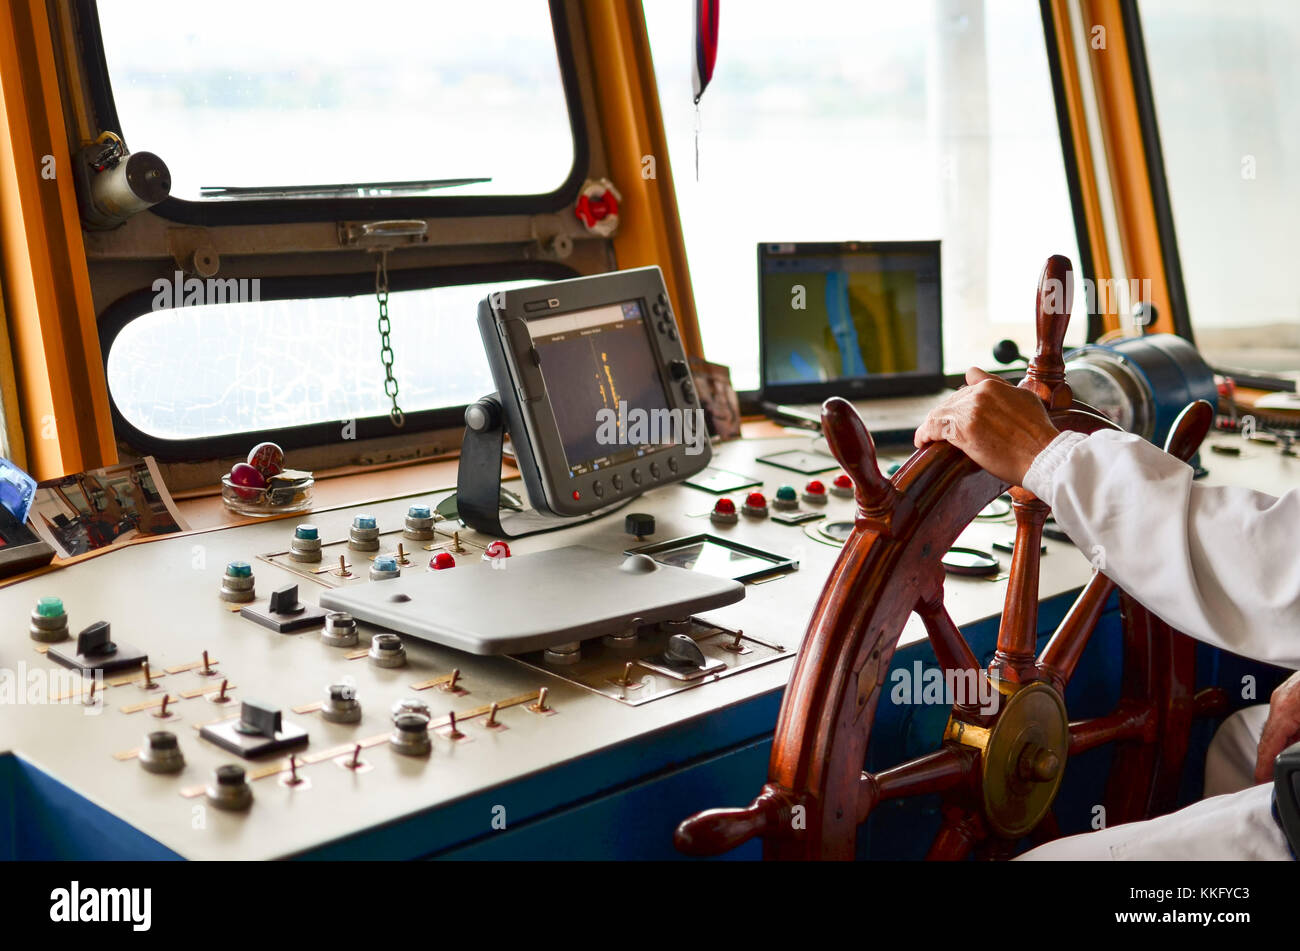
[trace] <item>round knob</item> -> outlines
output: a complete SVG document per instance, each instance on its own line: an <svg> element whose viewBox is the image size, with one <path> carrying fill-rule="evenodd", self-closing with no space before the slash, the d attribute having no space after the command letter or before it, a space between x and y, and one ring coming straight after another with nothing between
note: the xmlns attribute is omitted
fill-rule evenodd
<svg viewBox="0 0 1300 951"><path fill-rule="evenodd" d="M639 537L654 535L656 528L655 516L644 513L630 513L625 518L625 533Z"/></svg>
<svg viewBox="0 0 1300 951"><path fill-rule="evenodd" d="M148 734L145 743L139 751L138 759L142 767L148 772L161 774L178 772L186 765L175 734L167 731L156 731Z"/></svg>
<svg viewBox="0 0 1300 951"><path fill-rule="evenodd" d="M233 764L219 766L214 772L213 782L208 785L205 792L209 802L218 808L229 810L245 810L251 805L253 797L252 790L247 781L243 767Z"/></svg>
<svg viewBox="0 0 1300 951"><path fill-rule="evenodd" d="M500 404L494 399L481 399L466 406L464 417L466 427L475 432L483 432L498 428L500 424Z"/></svg>
<svg viewBox="0 0 1300 951"><path fill-rule="evenodd" d="M1018 771L1021 777L1027 781L1044 783L1053 781L1057 776L1061 767L1061 759L1055 751L1031 744L1025 747L1019 760Z"/></svg>
<svg viewBox="0 0 1300 951"><path fill-rule="evenodd" d="M1027 361L1027 359L1020 351L1018 345L1014 340L1002 339L993 347L993 357L999 364L1008 365L1016 362Z"/></svg>

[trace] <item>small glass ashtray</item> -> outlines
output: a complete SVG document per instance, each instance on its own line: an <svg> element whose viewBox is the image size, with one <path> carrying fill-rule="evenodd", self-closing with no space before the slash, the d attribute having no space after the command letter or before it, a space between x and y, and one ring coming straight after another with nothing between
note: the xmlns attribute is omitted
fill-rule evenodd
<svg viewBox="0 0 1300 951"><path fill-rule="evenodd" d="M243 486L233 483L227 474L222 479L222 499L228 509L239 514L253 516L268 516L294 513L308 510L312 507L314 479L309 476L262 488Z"/></svg>

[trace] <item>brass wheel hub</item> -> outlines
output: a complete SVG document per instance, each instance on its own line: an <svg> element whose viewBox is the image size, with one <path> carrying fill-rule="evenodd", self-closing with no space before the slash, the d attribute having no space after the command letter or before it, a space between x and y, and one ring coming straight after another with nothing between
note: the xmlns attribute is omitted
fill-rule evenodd
<svg viewBox="0 0 1300 951"><path fill-rule="evenodd" d="M1038 681L1017 689L1006 698L999 717L991 727L985 728L954 720L949 723L947 738L981 749L982 789L985 816L992 831L1003 838L1019 838L1033 829L1048 812L1062 781L1069 743L1068 721L1065 706L1058 692L1046 683Z"/></svg>

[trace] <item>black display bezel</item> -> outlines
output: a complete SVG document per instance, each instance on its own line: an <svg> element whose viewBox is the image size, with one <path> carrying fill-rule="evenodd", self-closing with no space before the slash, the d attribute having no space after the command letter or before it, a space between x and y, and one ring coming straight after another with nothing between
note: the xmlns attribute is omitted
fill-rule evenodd
<svg viewBox="0 0 1300 951"><path fill-rule="evenodd" d="M767 248L772 245L793 246L795 254L932 253L941 264L939 240L923 241L775 242L758 242L757 248L759 323L760 395L765 402L789 404L820 402L832 396L855 399L936 392L944 388L942 333L942 275L941 266L935 279L940 303L933 327L918 327L918 335L933 332L937 345L937 369L932 372L901 373L869 377L855 377L824 382L772 383L767 379L768 321L764 290L764 264Z"/></svg>
<svg viewBox="0 0 1300 951"><path fill-rule="evenodd" d="M622 502L652 488L685 479L705 468L712 457L707 434L701 427L700 451L692 453L686 444L667 446L641 457L573 477L542 372L540 356L533 346L530 322L633 301L641 302L646 337L670 410L702 414L663 278L657 265L563 281L493 294L479 304L479 326L520 470L532 504L539 511L562 516L582 516Z"/></svg>

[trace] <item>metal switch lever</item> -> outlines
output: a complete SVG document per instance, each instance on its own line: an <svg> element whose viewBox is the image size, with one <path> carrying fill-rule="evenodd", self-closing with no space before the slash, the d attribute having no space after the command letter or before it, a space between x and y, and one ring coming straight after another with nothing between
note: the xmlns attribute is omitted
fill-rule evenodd
<svg viewBox="0 0 1300 951"><path fill-rule="evenodd" d="M272 739L282 732L282 715L280 710L256 701L244 701L241 705L240 718L233 728L240 733L249 736L261 736Z"/></svg>
<svg viewBox="0 0 1300 951"><path fill-rule="evenodd" d="M304 606L298 599L298 586L294 583L277 589L273 591L270 598L269 609L273 614L291 614L298 613L304 610Z"/></svg>
<svg viewBox="0 0 1300 951"><path fill-rule="evenodd" d="M705 666L706 662L705 656L695 640L685 634L675 634L669 638L667 646L664 652L664 659L674 666L697 668Z"/></svg>
<svg viewBox="0 0 1300 951"><path fill-rule="evenodd" d="M88 657L97 656L109 656L117 652L117 645L111 641L111 627L108 621L99 621L92 624L79 633L77 641L77 653Z"/></svg>

